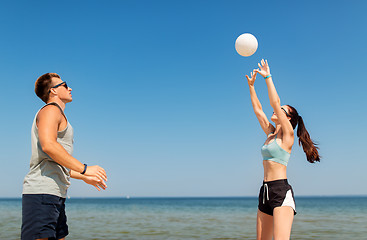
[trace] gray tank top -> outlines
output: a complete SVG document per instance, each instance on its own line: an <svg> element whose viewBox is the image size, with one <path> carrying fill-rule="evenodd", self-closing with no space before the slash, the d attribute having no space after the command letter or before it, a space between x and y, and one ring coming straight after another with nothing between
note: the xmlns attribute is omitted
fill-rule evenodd
<svg viewBox="0 0 367 240"><path fill-rule="evenodd" d="M37 112L37 113L34 119L31 132L32 153L30 163L30 171L25 177L23 185L23 194L49 194L58 196L64 198L67 196L67 190L70 185L70 178L69 169L62 166L53 160L43 151L39 141L38 130L36 123L38 113L43 107ZM57 140L71 156L73 152L73 129L67 120L67 127L63 130L58 132L57 136ZM64 116L65 116L58 104L54 103L50 103L44 106L50 105L54 105L58 107Z"/></svg>

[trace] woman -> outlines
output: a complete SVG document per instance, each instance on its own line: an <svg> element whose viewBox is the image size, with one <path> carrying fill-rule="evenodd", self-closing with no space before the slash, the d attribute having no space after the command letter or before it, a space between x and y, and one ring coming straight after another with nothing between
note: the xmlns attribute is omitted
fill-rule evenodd
<svg viewBox="0 0 367 240"><path fill-rule="evenodd" d="M296 109L288 105L281 106L279 97L274 86L267 61L261 60L261 64L259 63L259 69L253 70L250 77L246 74L250 90L251 99L254 111L263 130L267 136L267 138L261 150L263 158L264 176L263 186L260 188L258 212L257 217L257 239L265 240L274 238L275 240L282 239L289 239L294 215L296 214L295 205L292 187L287 183L286 169L294 141L294 129L298 124L297 135L309 162L313 163L321 160L317 148L311 139L304 125L302 117L298 115ZM264 77L267 85L271 105L274 111L271 119L275 126L270 123L262 109L260 102L257 97L254 85L257 73Z"/></svg>

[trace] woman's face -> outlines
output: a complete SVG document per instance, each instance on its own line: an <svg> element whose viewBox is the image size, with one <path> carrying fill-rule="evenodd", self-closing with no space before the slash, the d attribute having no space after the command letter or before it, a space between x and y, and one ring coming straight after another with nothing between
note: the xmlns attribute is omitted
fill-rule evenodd
<svg viewBox="0 0 367 240"><path fill-rule="evenodd" d="M288 119L290 120L291 118L289 116L289 110L288 106L285 105L281 106L281 107L285 114L287 114ZM273 112L273 115L271 117L271 121L272 121L277 124L278 122L278 118L275 112Z"/></svg>

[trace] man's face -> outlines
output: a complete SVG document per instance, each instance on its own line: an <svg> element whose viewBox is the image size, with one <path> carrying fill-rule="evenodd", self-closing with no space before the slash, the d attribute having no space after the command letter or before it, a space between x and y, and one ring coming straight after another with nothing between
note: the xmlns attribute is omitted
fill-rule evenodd
<svg viewBox="0 0 367 240"><path fill-rule="evenodd" d="M72 97L71 93L72 89L65 84L67 83L60 84L64 82L59 78L52 78L52 86L56 86L56 85L61 84L59 87L53 88L53 90L57 95L63 102L67 103L72 101Z"/></svg>

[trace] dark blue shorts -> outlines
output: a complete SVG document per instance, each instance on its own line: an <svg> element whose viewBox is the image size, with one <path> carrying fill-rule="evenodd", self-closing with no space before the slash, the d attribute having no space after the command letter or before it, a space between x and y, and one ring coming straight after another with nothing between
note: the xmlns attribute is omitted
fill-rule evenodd
<svg viewBox="0 0 367 240"><path fill-rule="evenodd" d="M32 240L40 238L58 239L66 237L68 234L68 227L66 223L67 219L65 213L65 199L54 195L44 194L23 194L22 199L22 219L21 240Z"/></svg>

